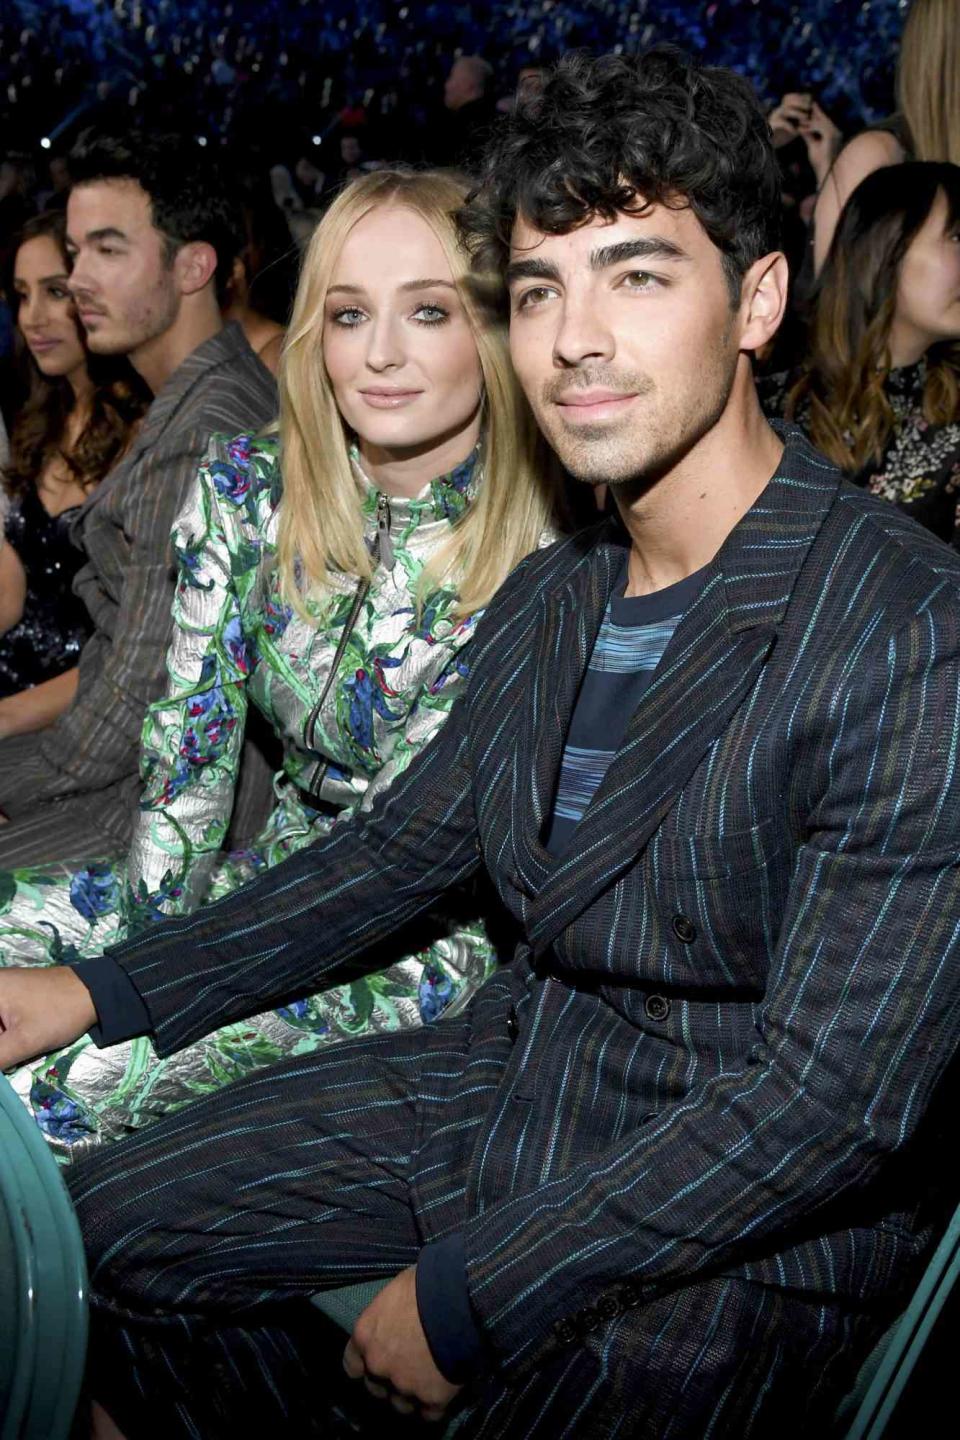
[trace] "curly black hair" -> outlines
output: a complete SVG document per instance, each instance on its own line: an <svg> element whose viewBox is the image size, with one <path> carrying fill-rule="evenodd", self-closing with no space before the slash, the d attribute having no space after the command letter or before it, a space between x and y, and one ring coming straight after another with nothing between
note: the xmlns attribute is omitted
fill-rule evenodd
<svg viewBox="0 0 960 1440"><path fill-rule="evenodd" d="M559 61L542 86L521 92L517 105L494 134L484 156L479 183L459 216L464 241L480 266L503 270L508 260L512 228L518 214L544 233L564 234L597 217L613 220L617 213L641 213L651 203L690 208L721 253L733 304L739 304L742 275L757 258L779 247L780 175L765 118L749 82L728 69L702 66L677 47L662 45L634 57L570 52Z"/></svg>
<svg viewBox="0 0 960 1440"><path fill-rule="evenodd" d="M167 263L187 243L200 241L210 244L218 255L215 281L218 303L225 303L234 261L245 244L238 196L227 188L218 165L181 136L144 132L118 136L85 132L69 155L70 176L75 186L100 180L129 179L138 183L150 199L153 224L165 238Z"/></svg>

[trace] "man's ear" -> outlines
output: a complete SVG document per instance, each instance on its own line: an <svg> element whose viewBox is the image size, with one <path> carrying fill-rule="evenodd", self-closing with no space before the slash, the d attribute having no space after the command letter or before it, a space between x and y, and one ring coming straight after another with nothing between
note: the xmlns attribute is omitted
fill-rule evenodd
<svg viewBox="0 0 960 1440"><path fill-rule="evenodd" d="M180 247L175 257L174 265L181 293L187 295L198 293L210 282L216 271L218 260L217 253L213 246L206 242L198 241L187 243Z"/></svg>
<svg viewBox="0 0 960 1440"><path fill-rule="evenodd" d="M787 306L789 276L787 259L781 252L772 252L754 262L744 275L741 288L740 325L739 349L743 351L756 351L772 339L781 324Z"/></svg>

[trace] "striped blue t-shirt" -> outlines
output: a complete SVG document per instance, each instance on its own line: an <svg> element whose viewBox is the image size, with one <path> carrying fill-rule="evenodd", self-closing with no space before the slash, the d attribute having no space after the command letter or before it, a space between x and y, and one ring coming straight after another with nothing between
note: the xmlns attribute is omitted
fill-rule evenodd
<svg viewBox="0 0 960 1440"><path fill-rule="evenodd" d="M669 587L643 596L626 598L627 562L614 588L577 697L564 750L546 841L547 851L556 857L567 848L583 815L624 738L628 726L679 621L700 590L706 571L700 570Z"/></svg>

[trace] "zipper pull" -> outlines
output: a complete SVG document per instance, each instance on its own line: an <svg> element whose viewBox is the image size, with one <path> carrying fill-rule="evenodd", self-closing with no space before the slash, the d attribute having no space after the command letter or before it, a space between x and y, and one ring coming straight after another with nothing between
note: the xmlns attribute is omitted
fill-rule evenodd
<svg viewBox="0 0 960 1440"><path fill-rule="evenodd" d="M379 494L377 504L377 523L378 557L381 564L391 572L395 566L395 556L390 531L391 518L389 502L385 495Z"/></svg>

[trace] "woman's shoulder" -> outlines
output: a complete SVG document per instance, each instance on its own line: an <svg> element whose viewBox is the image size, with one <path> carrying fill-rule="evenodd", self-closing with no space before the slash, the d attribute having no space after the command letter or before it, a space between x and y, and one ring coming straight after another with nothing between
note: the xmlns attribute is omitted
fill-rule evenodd
<svg viewBox="0 0 960 1440"><path fill-rule="evenodd" d="M848 180L851 189L874 170L899 163L910 157L905 141L891 123L889 126L881 125L861 131L844 145L834 163L833 172Z"/></svg>
<svg viewBox="0 0 960 1440"><path fill-rule="evenodd" d="M280 498L281 483L279 434L275 433L243 434L232 436L217 434L211 438L201 469L201 478L223 503L244 509L249 515L252 502L261 498L270 500L274 509Z"/></svg>

